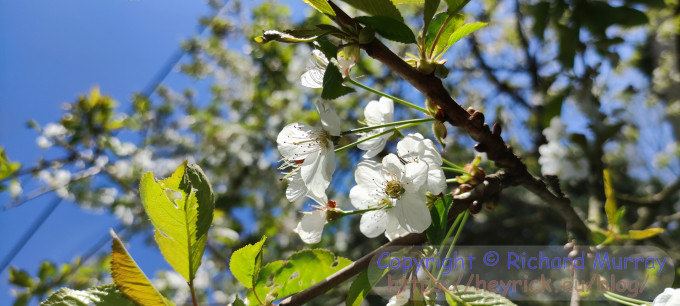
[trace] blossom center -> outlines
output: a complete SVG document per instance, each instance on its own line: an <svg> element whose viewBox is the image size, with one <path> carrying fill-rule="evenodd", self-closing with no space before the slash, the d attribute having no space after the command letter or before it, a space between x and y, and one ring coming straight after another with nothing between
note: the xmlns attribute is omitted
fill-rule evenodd
<svg viewBox="0 0 680 306"><path fill-rule="evenodd" d="M395 199L399 199L404 194L406 190L405 189L399 181L395 180L392 180L388 182L385 188L385 192L390 198Z"/></svg>

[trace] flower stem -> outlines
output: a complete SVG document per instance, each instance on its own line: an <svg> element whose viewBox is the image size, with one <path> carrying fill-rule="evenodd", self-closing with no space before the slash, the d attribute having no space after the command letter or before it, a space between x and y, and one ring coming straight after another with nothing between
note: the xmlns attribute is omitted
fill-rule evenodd
<svg viewBox="0 0 680 306"><path fill-rule="evenodd" d="M463 215L461 223L452 241L445 258L449 258L458 239L464 227L469 216L469 210L467 210L461 215ZM437 277L437 281L440 279L444 269L443 265L439 272Z"/></svg>
<svg viewBox="0 0 680 306"><path fill-rule="evenodd" d="M347 78L347 81L352 84L368 91L382 96L390 99L404 105L421 111L425 113L430 113L425 108L418 106L410 102L395 97L372 88L362 84L350 78Z"/></svg>
<svg viewBox="0 0 680 306"><path fill-rule="evenodd" d="M437 119L431 118L423 118L421 119L415 119L389 123L380 125L371 126L345 131L342 132L341 135L355 134L358 133L369 131L376 129L387 127L397 126L406 124L417 123L423 123L430 122L435 120Z"/></svg>
<svg viewBox="0 0 680 306"><path fill-rule="evenodd" d="M465 170L455 168L447 167L441 167L441 169L446 171L458 173L463 174L469 174L469 172Z"/></svg>
<svg viewBox="0 0 680 306"><path fill-rule="evenodd" d="M464 170L464 168L446 159L442 159L444 163L451 167L459 169Z"/></svg>
<svg viewBox="0 0 680 306"><path fill-rule="evenodd" d="M348 149L366 141L379 137L386 134L392 133L401 129L402 129L410 127L415 126L422 123L423 122L417 122L419 123L414 123L408 124L391 129L388 130L366 138L344 146L339 148L335 149L335 153L338 153Z"/></svg>

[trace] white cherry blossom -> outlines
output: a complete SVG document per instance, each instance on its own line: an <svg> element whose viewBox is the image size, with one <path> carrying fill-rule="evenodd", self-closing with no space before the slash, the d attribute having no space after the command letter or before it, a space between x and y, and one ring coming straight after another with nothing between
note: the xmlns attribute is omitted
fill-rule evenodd
<svg viewBox="0 0 680 306"><path fill-rule="evenodd" d="M331 203L335 204L335 201L328 201L325 197L321 199L321 201L326 200L326 202L322 202L318 201L313 207L313 210L309 212L303 212L304 215L294 230L300 237L302 241L308 244L315 244L320 242L321 240L323 229L327 221L327 212L330 210L335 209L335 207L328 207Z"/></svg>
<svg viewBox="0 0 680 306"><path fill-rule="evenodd" d="M375 237L384 232L388 238L401 235L399 227L408 232L417 233L425 231L431 223L430 213L426 205L426 199L424 187L427 180L427 165L423 163L413 163L403 164L395 154L389 154L383 160L381 164L371 160L362 161L358 165L355 174L356 185L350 191L350 198L353 205L359 210L375 209L363 214L360 223L360 230L368 237Z"/></svg>
<svg viewBox="0 0 680 306"><path fill-rule="evenodd" d="M306 72L301 76L301 82L303 86L311 88L323 88L323 77L327 66L329 62L325 55L321 51L314 49L312 53L315 59L314 66L308 68ZM354 61L347 59L341 55L338 59L338 65L343 77L348 77L350 69L355 65Z"/></svg>
<svg viewBox="0 0 680 306"><path fill-rule="evenodd" d="M382 97L378 100L370 101L367 105L364 111L365 121L368 127L387 124L393 122L394 108L392 99ZM358 145L359 149L367 151L363 156L363 158L370 158L375 156L383 150L386 143L393 133L389 133L363 142ZM378 128L362 134L358 140L360 141L372 136L386 131L389 128Z"/></svg>
<svg viewBox="0 0 680 306"><path fill-rule="evenodd" d="M325 198L325 192L329 185L335 168L335 156L334 147L331 137L340 135L340 120L328 101L317 101L316 105L322 124L323 128L312 127L304 123L293 123L285 126L277 137L278 149L283 157L281 169L292 169L286 176L290 182L286 195L289 200L296 200L305 195L309 195L313 199Z"/></svg>
<svg viewBox="0 0 680 306"><path fill-rule="evenodd" d="M665 306L680 305L680 289L678 288L675 289L671 288L666 288L663 292L656 297L655 298L652 303L652 306Z"/></svg>
<svg viewBox="0 0 680 306"><path fill-rule="evenodd" d="M405 305L409 302L410 296L410 288L406 287L395 295L391 297L386 305L387 306L400 306Z"/></svg>
<svg viewBox="0 0 680 306"><path fill-rule="evenodd" d="M446 178L441 168L443 161L439 152L432 141L423 137L420 133L409 134L397 143L397 153L402 160L407 163L425 163L428 168L427 180L426 185L426 190L433 194L437 195L444 191L446 187Z"/></svg>

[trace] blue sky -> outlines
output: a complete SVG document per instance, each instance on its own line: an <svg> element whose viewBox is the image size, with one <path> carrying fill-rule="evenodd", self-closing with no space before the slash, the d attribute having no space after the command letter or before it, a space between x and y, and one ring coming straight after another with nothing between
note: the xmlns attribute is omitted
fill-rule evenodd
<svg viewBox="0 0 680 306"><path fill-rule="evenodd" d="M96 85L119 101L124 110L133 92L142 90L178 47L180 42L196 32L198 17L209 12L208 6L202 1L155 0L133 1L95 1L79 0L57 1L20 1L0 0L0 116L0 146L5 148L10 158L31 166L44 152L35 145L36 132L25 127L26 122L32 118L42 125L58 120L62 113L60 106L63 102L70 102ZM11 264L35 274L41 261L69 262L88 249L118 223L113 216L83 211L73 203L63 202L42 226ZM3 238L0 244L0 259L4 259L10 249L44 209L54 199L54 195L46 195L17 208L0 212L0 232ZM150 276L155 269L168 267L163 260L143 260L157 256L157 250L145 246L138 239L131 241L130 251ZM8 273L6 268L0 275L0 305L7 305L13 301L8 283ZM0 200L2 206L11 200L3 193Z"/></svg>

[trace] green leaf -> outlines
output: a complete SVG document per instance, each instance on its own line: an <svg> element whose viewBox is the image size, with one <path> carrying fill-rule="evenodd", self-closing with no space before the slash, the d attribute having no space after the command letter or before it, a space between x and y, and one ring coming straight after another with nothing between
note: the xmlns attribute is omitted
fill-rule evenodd
<svg viewBox="0 0 680 306"><path fill-rule="evenodd" d="M440 198L435 201L434 206L430 211L432 222L430 226L426 231L426 233L428 240L432 245L436 245L441 244L447 232L448 216L449 210L453 203L453 196L449 193L444 196Z"/></svg>
<svg viewBox="0 0 680 306"><path fill-rule="evenodd" d="M604 185L605 191L606 200L605 205L605 210L610 230L617 224L616 220L617 206L613 188L612 184L609 170L605 169L603 172Z"/></svg>
<svg viewBox="0 0 680 306"><path fill-rule="evenodd" d="M338 47L328 40L324 38L317 40L314 43L314 47L323 53L326 57L328 59L336 58L339 50Z"/></svg>
<svg viewBox="0 0 680 306"><path fill-rule="evenodd" d="M268 30L263 32L263 35L255 38L255 41L259 43L267 43L271 41L276 41L288 43L295 43L308 42L313 41L322 36L329 34L332 31L321 29L299 29L297 30L287 30L282 32L275 30Z"/></svg>
<svg viewBox="0 0 680 306"><path fill-rule="evenodd" d="M21 164L17 162L11 162L7 156L5 152L3 147L0 147L0 180L2 180L8 177L18 170L21 166Z"/></svg>
<svg viewBox="0 0 680 306"><path fill-rule="evenodd" d="M161 181L156 181L152 172L143 175L140 184L140 194L144 208L154 227L154 237L166 261L181 275L188 281L192 281L199 266L205 248L208 230L212 222L214 206L214 197L209 183L198 166L189 165L185 162L178 167L171 177Z"/></svg>
<svg viewBox="0 0 680 306"><path fill-rule="evenodd" d="M263 245L266 239L266 235L257 243L253 245L249 244L234 252L230 260L230 271L238 281L248 289L252 289L256 283L259 272L261 266L262 252Z"/></svg>
<svg viewBox="0 0 680 306"><path fill-rule="evenodd" d="M476 23L472 23L466 24L456 29L453 34L450 35L448 42L448 46L451 46L457 42L461 39L475 31L487 25L487 23L482 22L478 22Z"/></svg>
<svg viewBox="0 0 680 306"><path fill-rule="evenodd" d="M448 290L444 292L447 294L452 294L456 296L466 303L473 305L493 305L502 306L509 305L517 305L505 297L495 293L478 289L472 286L459 285L450 292ZM452 305L458 305L456 302ZM449 299L447 296L447 302Z"/></svg>
<svg viewBox="0 0 680 306"><path fill-rule="evenodd" d="M107 306L133 306L135 304L126 298L121 292L117 290L116 286L112 284L91 288L83 291L79 290L74 290L67 288L62 288L51 295L50 295L48 299L41 303L42 306L86 306L90 305Z"/></svg>
<svg viewBox="0 0 680 306"><path fill-rule="evenodd" d="M10 267L9 272L9 282L14 285L22 287L28 288L33 286L33 280L27 272L23 270L19 270L13 267Z"/></svg>
<svg viewBox="0 0 680 306"><path fill-rule="evenodd" d="M365 298L371 291L374 285L382 279L387 273L390 269L382 269L382 274L376 279L369 279L368 274L368 270L363 270L352 283L349 290L346 300L346 305L359 306Z"/></svg>
<svg viewBox="0 0 680 306"><path fill-rule="evenodd" d="M432 54L437 54L449 45L448 42L450 37L458 27L462 25L464 21L464 15L460 14L453 15L449 21L444 26L444 24L450 15L446 12L438 13L429 25L426 37L426 49L431 51L434 47ZM435 46L433 46L434 41L437 36L439 33L439 37ZM442 27L441 34L439 32Z"/></svg>
<svg viewBox="0 0 680 306"><path fill-rule="evenodd" d="M41 281L45 281L47 278L56 276L57 274L57 269L55 265L51 262L47 261L43 261L41 264L38 275Z"/></svg>
<svg viewBox="0 0 680 306"><path fill-rule="evenodd" d="M469 0L445 0L448 6L448 12L452 14L455 14L461 11L464 7L466 5L471 1Z"/></svg>
<svg viewBox="0 0 680 306"><path fill-rule="evenodd" d="M631 230L629 231L629 235L630 239L640 240L649 238L655 236L664 232L664 229L660 228L648 228L650 229L640 230Z"/></svg>
<svg viewBox="0 0 680 306"><path fill-rule="evenodd" d="M429 25L433 18L439 6L440 2L440 0L425 0L424 3L424 11L423 18L424 24L423 22L423 27L426 31L425 35L426 34L429 33Z"/></svg>
<svg viewBox="0 0 680 306"><path fill-rule="evenodd" d="M326 68L323 79L323 87L321 95L323 99L327 99L332 100L349 93L354 91L354 89L343 85L343 76L338 68L336 59L329 58L329 63Z"/></svg>
<svg viewBox="0 0 680 306"><path fill-rule="evenodd" d="M293 254L285 260L281 260L270 263L264 266L259 274L258 280L254 290L259 298L262 299L271 292L281 298L297 293L319 282L353 262L348 259L336 256L329 251L322 249L313 249L300 251ZM254 294L251 290L249 297L252 303L258 301L254 298Z"/></svg>
<svg viewBox="0 0 680 306"><path fill-rule="evenodd" d="M111 234L113 238L112 247L111 274L115 285L121 293L131 300L140 305L171 305L171 303L160 294L127 251L122 242L112 229Z"/></svg>
<svg viewBox="0 0 680 306"><path fill-rule="evenodd" d="M336 15L334 11L330 5L326 0L302 0L317 10L322 13L330 16L335 17Z"/></svg>
<svg viewBox="0 0 680 306"><path fill-rule="evenodd" d="M373 16L383 16L390 17L404 23L404 19L400 12L394 4L389 0L372 0L368 1L364 0L341 0L352 6Z"/></svg>
<svg viewBox="0 0 680 306"><path fill-rule="evenodd" d="M234 302L230 305L235 306L246 306L246 304L242 301L238 295L235 298Z"/></svg>
<svg viewBox="0 0 680 306"><path fill-rule="evenodd" d="M359 22L372 28L380 35L387 39L403 43L416 43L415 36L409 27L402 22L393 18L384 16L359 16L354 19Z"/></svg>

